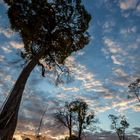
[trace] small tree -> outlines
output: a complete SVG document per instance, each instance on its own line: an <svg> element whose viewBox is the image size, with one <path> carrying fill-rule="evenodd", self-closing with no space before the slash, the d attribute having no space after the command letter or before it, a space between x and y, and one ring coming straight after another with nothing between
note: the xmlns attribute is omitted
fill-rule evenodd
<svg viewBox="0 0 140 140"><path fill-rule="evenodd" d="M140 103L140 96L139 98L140 94L140 79L135 79L137 80L133 82L127 87L129 88L129 92L134 94Z"/></svg>
<svg viewBox="0 0 140 140"><path fill-rule="evenodd" d="M68 128L69 132L69 137L66 138L69 140L74 140L72 139L76 140L75 139L81 140L81 135L84 129L88 129L88 126L89 128L92 122L95 123L95 121L94 117L95 117L94 113L88 114L88 106L84 101L80 100L76 100L69 103L66 103L64 107L55 114L55 118L59 121L58 122L67 128ZM77 127L78 135L78 137L77 137L73 135L72 134L73 127Z"/></svg>
<svg viewBox="0 0 140 140"><path fill-rule="evenodd" d="M112 121L111 128L114 129L118 136L119 140L127 140L126 135L125 137L125 132L126 130L129 126L129 124L126 119L125 116L118 116L120 117L111 114L110 116L109 114L109 117L111 120Z"/></svg>
<svg viewBox="0 0 140 140"><path fill-rule="evenodd" d="M91 123L95 123L96 121L95 122L95 117L94 113L92 113L88 114L88 107L87 103L81 100L77 100L75 101L74 101L70 104L73 104L73 111L75 112L75 116L76 120L75 118L75 123L78 129L78 140L81 140L81 136L84 129L89 129L87 128L91 126Z"/></svg>
<svg viewBox="0 0 140 140"><path fill-rule="evenodd" d="M69 139L71 140L72 138L72 134L73 120L73 109L71 105L71 103L65 103L64 109L63 107L61 110L57 111L57 113L55 115L56 120L65 127L68 128L69 132Z"/></svg>

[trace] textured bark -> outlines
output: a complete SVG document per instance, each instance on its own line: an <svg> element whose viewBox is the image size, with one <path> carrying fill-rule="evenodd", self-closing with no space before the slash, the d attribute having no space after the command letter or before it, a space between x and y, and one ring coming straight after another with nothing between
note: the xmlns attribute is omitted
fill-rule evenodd
<svg viewBox="0 0 140 140"><path fill-rule="evenodd" d="M18 113L22 96L25 86L25 85L30 74L32 70L33 70L37 63L38 62L37 59L32 59L23 69L16 82L8 97L7 98L0 111L0 140L12 140L13 135L16 128L18 116Z"/></svg>

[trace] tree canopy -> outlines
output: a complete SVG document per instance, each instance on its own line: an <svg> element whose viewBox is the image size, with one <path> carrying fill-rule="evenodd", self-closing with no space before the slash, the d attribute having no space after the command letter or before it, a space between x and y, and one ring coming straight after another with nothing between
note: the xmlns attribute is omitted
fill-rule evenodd
<svg viewBox="0 0 140 140"><path fill-rule="evenodd" d="M87 44L89 40L89 36L86 31L88 27L91 17L85 9L83 5L81 4L81 0L40 0L42 1L36 0L4 0L9 6L8 14L10 21L12 29L18 32L23 40L24 44L25 51L21 53L23 58L30 59L36 55L41 59L45 60L46 64L50 67L54 66L58 63L63 64L65 59L73 52L83 48Z"/></svg>
<svg viewBox="0 0 140 140"><path fill-rule="evenodd" d="M92 128L93 124L98 122L97 121L95 118L95 114L94 113L89 111L88 105L87 103L83 101L78 99L78 100L71 101L70 103L65 103L65 106L56 112L55 117L58 122L64 126L68 128L69 132L69 137L67 138L71 140L76 139L81 140L81 137L83 130L92 130L89 128ZM74 130L77 131L78 135L77 137L72 137L72 132L74 127L78 129Z"/></svg>
<svg viewBox="0 0 140 140"><path fill-rule="evenodd" d="M126 140L126 136L125 132L126 130L129 126L129 124L126 119L125 116L117 116L110 114L109 117L111 120L112 121L111 128L114 129L118 136L119 140Z"/></svg>

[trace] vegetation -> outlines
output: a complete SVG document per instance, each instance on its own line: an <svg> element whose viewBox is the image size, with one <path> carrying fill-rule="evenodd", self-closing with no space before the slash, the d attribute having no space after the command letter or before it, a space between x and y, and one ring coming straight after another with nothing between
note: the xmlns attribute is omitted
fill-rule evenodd
<svg viewBox="0 0 140 140"><path fill-rule="evenodd" d="M81 136L84 129L89 129L87 128L94 124L95 122L95 117L94 113L89 112L87 103L81 100L77 100L72 102L73 106L73 110L75 114L75 123L77 127L78 131L78 139L81 140Z"/></svg>
<svg viewBox="0 0 140 140"><path fill-rule="evenodd" d="M114 129L118 136L119 140L127 140L125 132L126 130L129 126L129 124L126 119L125 116L118 116L120 117L113 115L109 115L109 117L111 120L112 121L111 128Z"/></svg>
<svg viewBox="0 0 140 140"><path fill-rule="evenodd" d="M76 100L69 103L66 103L64 107L55 114L55 118L57 119L59 123L68 128L69 132L69 139L72 140L70 139L76 139L81 140L81 136L84 129L89 129L87 128L94 124L95 122L95 117L94 113L91 113L89 114L88 106L87 103L81 100ZM72 133L73 127L77 128L78 135L76 138L73 136L72 138Z"/></svg>
<svg viewBox="0 0 140 140"><path fill-rule="evenodd" d="M14 86L8 98L5 103L2 107L0 114L0 140L12 140L13 135L17 124L18 112L19 108L26 82L30 74L36 65L41 66L42 70L42 76L45 76L45 70L44 65L39 61L42 60L50 71L51 70L59 68L63 72L67 71L60 66L64 64L65 59L73 53L83 48L89 41L89 36L87 32L88 27L91 17L86 10L82 4L80 0L74 0L76 1L68 0L24 0L4 0L8 7L8 16L11 24L11 28L15 31L19 33L23 41L24 45L24 50L21 54L22 58L24 58L27 63L23 69Z"/></svg>
<svg viewBox="0 0 140 140"><path fill-rule="evenodd" d="M71 140L72 136L72 132L73 122L74 124L73 120L74 116L73 107L71 103L65 103L64 109L63 107L61 110L60 110L56 112L55 117L57 121L65 127L68 128L69 132L69 137Z"/></svg>
<svg viewBox="0 0 140 140"><path fill-rule="evenodd" d="M135 79L137 80L133 82L127 87L129 88L129 92L135 95L135 96L138 100L140 103L140 96L139 98L140 94L140 79Z"/></svg>

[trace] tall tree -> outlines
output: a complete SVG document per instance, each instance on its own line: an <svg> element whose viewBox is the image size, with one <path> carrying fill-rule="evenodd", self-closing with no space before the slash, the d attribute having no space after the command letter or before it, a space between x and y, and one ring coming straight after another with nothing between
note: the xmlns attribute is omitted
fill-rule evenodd
<svg viewBox="0 0 140 140"><path fill-rule="evenodd" d="M81 100L76 100L71 103L72 105L73 103L73 110L75 113L75 118L76 118L75 120L76 124L78 127L78 140L81 140L81 136L84 129L89 129L87 128L94 124L96 122L94 113L89 113L88 111L89 109L87 103Z"/></svg>
<svg viewBox="0 0 140 140"><path fill-rule="evenodd" d="M109 114L109 117L111 120L112 121L111 128L114 129L118 136L119 140L127 140L125 133L126 130L129 126L129 124L126 119L125 116L118 116L120 117L111 114L110 116Z"/></svg>
<svg viewBox="0 0 140 140"><path fill-rule="evenodd" d="M86 10L82 4L80 0L4 0L8 5L8 15L11 25L11 27L14 31L19 32L24 44L24 51L20 53L22 57L27 61L27 65L24 67L15 84L3 106L0 112L0 140L11 140L17 124L18 112L19 108L26 82L30 74L37 64L42 67L42 76L44 76L45 69L42 63L40 63L40 59L44 61L48 67L48 69L53 69L57 67L60 68L60 64L63 65L66 58L71 55L71 53L79 50L83 48L89 41L89 36L87 32L88 27L91 17Z"/></svg>
<svg viewBox="0 0 140 140"><path fill-rule="evenodd" d="M133 82L127 87L129 88L129 92L134 94L138 101L140 102L140 79L135 79L137 80Z"/></svg>

